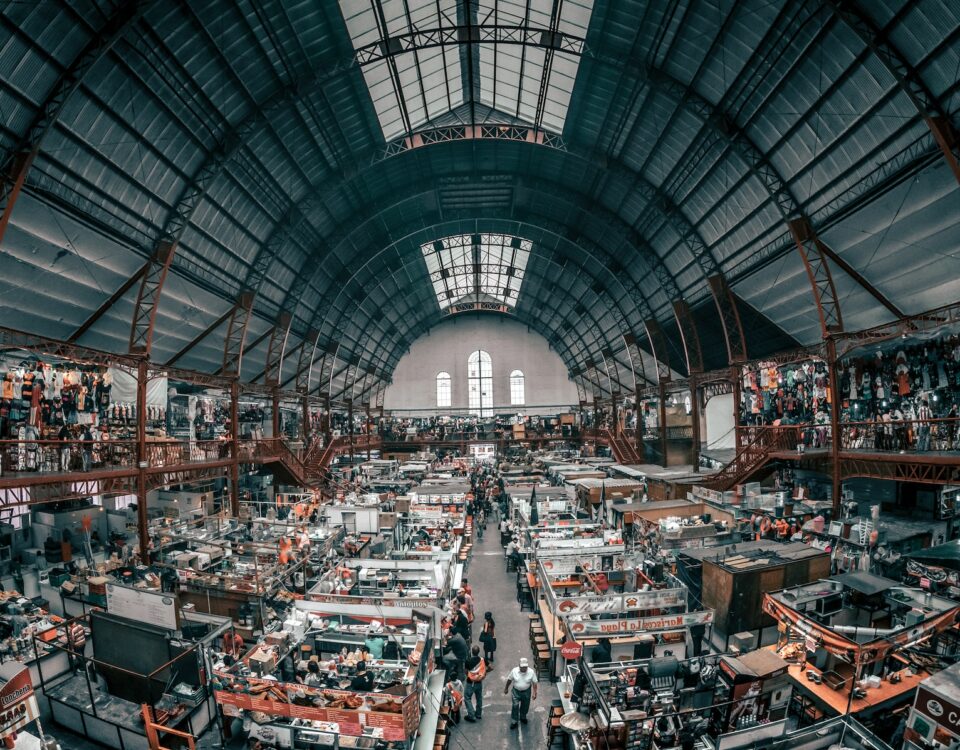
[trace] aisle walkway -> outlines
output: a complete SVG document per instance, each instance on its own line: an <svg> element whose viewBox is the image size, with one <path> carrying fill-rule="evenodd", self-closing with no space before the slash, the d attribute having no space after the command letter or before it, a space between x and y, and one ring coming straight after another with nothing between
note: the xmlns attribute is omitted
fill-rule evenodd
<svg viewBox="0 0 960 750"><path fill-rule="evenodd" d="M520 724L516 730L509 729L511 702L509 695L503 695L503 689L507 674L517 665L520 657L525 656L533 662L530 650L528 611L521 612L516 597L515 573L505 573L505 562L496 524L490 521L483 540L475 543L472 559L466 575L472 585L478 618L473 628L478 635L483 612L491 611L497 624L498 647L493 670L485 680L483 719L473 724L463 720L453 734L451 747L457 750L497 750L517 747L540 750L546 747L546 723L549 704L556 698L556 686L545 679L540 680L538 700L531 703L528 725Z"/></svg>

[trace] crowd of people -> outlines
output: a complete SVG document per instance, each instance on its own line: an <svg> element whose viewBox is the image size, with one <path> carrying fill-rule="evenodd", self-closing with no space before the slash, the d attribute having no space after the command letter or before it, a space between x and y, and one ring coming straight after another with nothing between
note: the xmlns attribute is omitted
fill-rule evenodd
<svg viewBox="0 0 960 750"><path fill-rule="evenodd" d="M492 611L485 611L480 619L478 605L468 578L464 578L444 620L443 661L447 676L445 699L450 708L450 717L458 724L462 711L466 722L475 722L483 719L484 680L494 668L497 648L497 626ZM479 540L483 538L482 532L490 521L505 518L507 514L507 499L502 478L490 467L476 468L470 474L471 489L468 511L473 517L475 530ZM527 723L531 700L537 697L537 675L526 658L522 658L506 677L503 692L511 696L511 729Z"/></svg>

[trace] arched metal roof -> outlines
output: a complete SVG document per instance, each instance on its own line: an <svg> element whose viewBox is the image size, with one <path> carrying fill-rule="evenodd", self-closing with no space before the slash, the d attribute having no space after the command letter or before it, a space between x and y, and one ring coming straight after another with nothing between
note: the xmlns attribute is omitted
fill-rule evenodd
<svg viewBox="0 0 960 750"><path fill-rule="evenodd" d="M623 391L686 367L692 321L730 315L727 286L749 324L743 344L706 339L690 367L725 365L730 356L816 341L828 327L862 327L960 299L960 7L948 0L799 0L781 3L635 2L631 0L215 0L203 3L120 0L5 3L0 11L0 260L0 301L5 325L121 352L149 352L153 361L291 384L305 391L364 399L384 383L411 342L444 316L421 246L455 235L502 233L532 243L522 280L506 311L548 338L586 394ZM833 270L819 294L831 311L820 316L804 260Z"/></svg>

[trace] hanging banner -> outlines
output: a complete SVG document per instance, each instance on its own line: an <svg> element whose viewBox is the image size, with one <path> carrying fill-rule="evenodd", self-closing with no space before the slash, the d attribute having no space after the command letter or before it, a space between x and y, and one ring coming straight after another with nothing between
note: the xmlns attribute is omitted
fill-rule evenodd
<svg viewBox="0 0 960 750"><path fill-rule="evenodd" d="M661 632L675 630L696 625L705 625L713 622L714 613L713 609L679 614L616 620L589 620L572 622L568 623L569 631L575 635L614 635L637 632Z"/></svg>
<svg viewBox="0 0 960 750"><path fill-rule="evenodd" d="M16 661L8 661L0 666L0 724L0 738L5 738L18 731L39 717L39 710L30 675L29 668Z"/></svg>

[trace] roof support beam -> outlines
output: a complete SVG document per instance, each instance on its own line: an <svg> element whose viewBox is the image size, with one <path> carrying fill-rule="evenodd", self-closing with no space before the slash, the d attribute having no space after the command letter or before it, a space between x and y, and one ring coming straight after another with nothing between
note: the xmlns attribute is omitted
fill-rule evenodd
<svg viewBox="0 0 960 750"><path fill-rule="evenodd" d="M685 355L688 375L703 372L703 363L699 335L689 305L683 300L677 300L672 304L683 344Z"/></svg>
<svg viewBox="0 0 960 750"><path fill-rule="evenodd" d="M708 279L712 295L718 311L722 325L728 354L728 361L731 365L747 361L747 347L738 311L733 294L723 277L717 274Z"/></svg>
<svg viewBox="0 0 960 750"><path fill-rule="evenodd" d="M126 0L118 5L113 14L99 31L94 34L78 55L62 74L46 97L19 144L4 156L2 169L0 173L0 244L2 244L14 208L30 170L43 145L45 139L61 115L70 99L82 85L88 73L110 50L142 14L150 2Z"/></svg>
<svg viewBox="0 0 960 750"><path fill-rule="evenodd" d="M355 50L355 60L361 67L393 58L408 52L445 46L459 46L469 44L501 44L531 46L577 56L581 55L585 47L584 38L535 26L463 22L459 9L463 4L474 5L474 0L459 0L458 5L458 25L415 30L408 33L386 36L381 29L381 38Z"/></svg>
<svg viewBox="0 0 960 750"><path fill-rule="evenodd" d="M228 318L232 318L236 308L236 305L219 317L167 361L164 366L172 366L193 349L214 331L222 325Z"/></svg>
<svg viewBox="0 0 960 750"><path fill-rule="evenodd" d="M825 341L831 334L843 332L843 324L839 300L835 287L826 254L823 249L823 245L813 232L812 228L806 220L797 219L789 222L789 226L812 287L819 317L822 335Z"/></svg>
<svg viewBox="0 0 960 750"><path fill-rule="evenodd" d="M137 272L132 275L109 297L100 305L96 311L85 320L67 340L69 342L75 342L85 334L91 328L137 283L141 280L143 275L149 267L149 263L140 268Z"/></svg>
<svg viewBox="0 0 960 750"><path fill-rule="evenodd" d="M221 371L225 376L239 378L241 370L244 343L249 322L251 317L253 303L255 295L252 290L244 290L239 296L236 303L231 312L224 341L224 353Z"/></svg>
<svg viewBox="0 0 960 750"><path fill-rule="evenodd" d="M903 54L890 39L889 31L878 29L854 0L825 0L826 4L837 17L859 36L893 77L899 87L915 106L933 136L956 180L960 184L960 137L957 125L953 123L940 101L933 94L916 69L908 62Z"/></svg>
<svg viewBox="0 0 960 750"><path fill-rule="evenodd" d="M651 349L656 360L658 372L658 381L662 383L671 381L671 372L669 352L663 330L659 323L656 319L651 318L645 321L645 326Z"/></svg>

